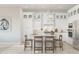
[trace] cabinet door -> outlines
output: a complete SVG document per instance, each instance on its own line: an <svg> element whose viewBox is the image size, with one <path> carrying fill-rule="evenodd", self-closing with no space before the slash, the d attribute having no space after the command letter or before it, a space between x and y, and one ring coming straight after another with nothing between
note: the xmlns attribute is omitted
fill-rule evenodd
<svg viewBox="0 0 79 59"><path fill-rule="evenodd" d="M77 21L76 25L77 23L76 28L76 39L79 40L79 21Z"/></svg>
<svg viewBox="0 0 79 59"><path fill-rule="evenodd" d="M76 21L75 26L75 34L74 32L75 37L73 39L74 47L79 49L79 21Z"/></svg>

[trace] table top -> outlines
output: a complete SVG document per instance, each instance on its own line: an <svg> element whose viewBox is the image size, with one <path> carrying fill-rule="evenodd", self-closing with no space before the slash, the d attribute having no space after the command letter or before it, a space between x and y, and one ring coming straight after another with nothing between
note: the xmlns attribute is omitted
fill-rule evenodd
<svg viewBox="0 0 79 59"><path fill-rule="evenodd" d="M35 36L56 36L54 35L32 35Z"/></svg>
<svg viewBox="0 0 79 59"><path fill-rule="evenodd" d="M31 35L27 38L32 39L34 39L34 36L44 36L42 37L49 36L55 36L53 37L57 39L58 37L59 39L59 35L61 35L57 33L53 35L49 34L43 34Z"/></svg>

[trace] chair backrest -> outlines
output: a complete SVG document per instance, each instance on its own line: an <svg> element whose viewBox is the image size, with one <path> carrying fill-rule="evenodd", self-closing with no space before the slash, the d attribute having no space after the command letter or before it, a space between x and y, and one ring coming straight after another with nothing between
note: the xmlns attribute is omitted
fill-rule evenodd
<svg viewBox="0 0 79 59"><path fill-rule="evenodd" d="M34 40L43 40L43 37L41 36L34 36Z"/></svg>
<svg viewBox="0 0 79 59"><path fill-rule="evenodd" d="M54 36L45 36L45 40L53 40L54 38Z"/></svg>
<svg viewBox="0 0 79 59"><path fill-rule="evenodd" d="M59 35L59 40L62 40L62 35Z"/></svg>
<svg viewBox="0 0 79 59"><path fill-rule="evenodd" d="M27 39L27 35L25 35L25 42Z"/></svg>

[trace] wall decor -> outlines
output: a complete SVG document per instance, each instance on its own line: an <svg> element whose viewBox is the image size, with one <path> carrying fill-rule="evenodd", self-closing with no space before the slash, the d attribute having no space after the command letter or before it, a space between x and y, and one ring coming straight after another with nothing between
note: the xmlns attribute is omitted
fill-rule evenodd
<svg viewBox="0 0 79 59"><path fill-rule="evenodd" d="M1 17L0 20L0 31L10 31L11 29L11 20L10 19L5 17Z"/></svg>

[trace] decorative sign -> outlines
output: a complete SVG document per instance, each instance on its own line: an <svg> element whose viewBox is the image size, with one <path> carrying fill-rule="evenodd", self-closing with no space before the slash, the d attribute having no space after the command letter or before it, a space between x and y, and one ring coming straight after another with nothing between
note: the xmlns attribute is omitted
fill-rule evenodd
<svg viewBox="0 0 79 59"><path fill-rule="evenodd" d="M0 18L0 30L5 31L12 29L10 27L11 23L10 25L10 19L3 17L4 18Z"/></svg>

